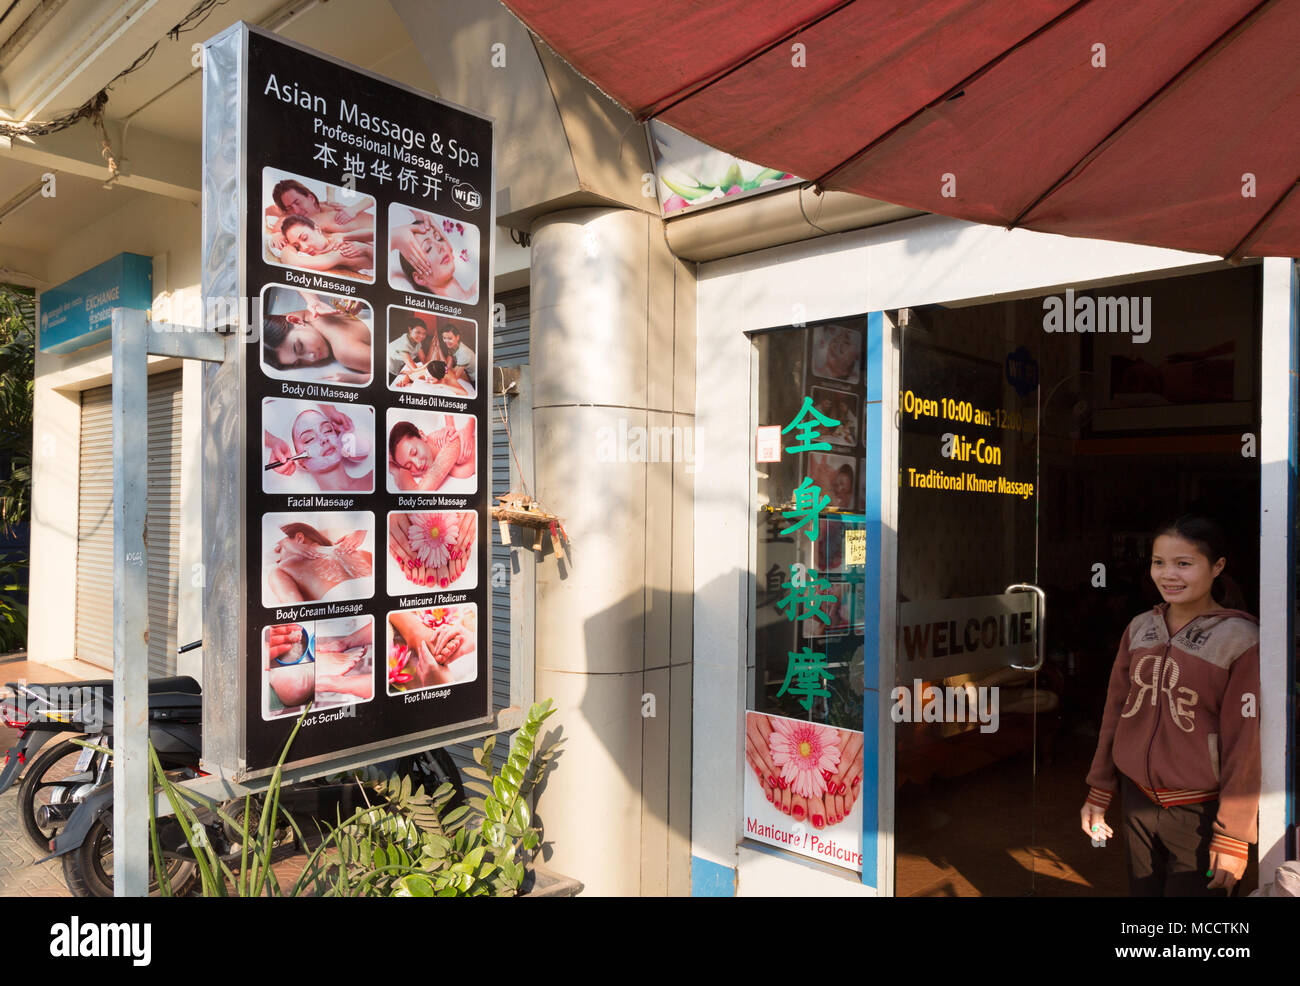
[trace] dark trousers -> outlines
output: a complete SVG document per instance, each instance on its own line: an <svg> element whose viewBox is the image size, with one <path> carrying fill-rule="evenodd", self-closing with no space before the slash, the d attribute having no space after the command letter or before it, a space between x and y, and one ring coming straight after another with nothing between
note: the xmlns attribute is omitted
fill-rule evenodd
<svg viewBox="0 0 1300 986"><path fill-rule="evenodd" d="M1223 889L1208 890L1209 848L1219 801L1163 808L1153 802L1126 776L1120 773L1124 823L1127 846L1130 895L1137 897L1225 897L1226 893Z"/></svg>

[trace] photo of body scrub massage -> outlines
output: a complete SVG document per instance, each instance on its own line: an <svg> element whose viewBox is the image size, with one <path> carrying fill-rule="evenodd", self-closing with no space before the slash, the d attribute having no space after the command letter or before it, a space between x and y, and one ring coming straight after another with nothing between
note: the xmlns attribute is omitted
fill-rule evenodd
<svg viewBox="0 0 1300 986"><path fill-rule="evenodd" d="M398 392L447 395L473 398L476 394L477 374L476 352L477 334L475 321L389 305L387 316L387 375L389 389Z"/></svg>
<svg viewBox="0 0 1300 986"><path fill-rule="evenodd" d="M326 382L356 387L367 386L372 378L373 310L367 302L327 293L277 285L269 285L263 289L261 301L261 364L263 373L269 378L309 383Z"/></svg>
<svg viewBox="0 0 1300 986"><path fill-rule="evenodd" d="M476 457L476 419L471 415L413 410L392 406L387 412L388 493L408 493L471 494L477 492Z"/></svg>
<svg viewBox="0 0 1300 986"><path fill-rule="evenodd" d="M369 702L374 696L375 659L374 642L374 618L369 615L267 626L262 632L263 718L268 720L299 715L309 701L316 710L342 705Z"/></svg>
<svg viewBox="0 0 1300 986"><path fill-rule="evenodd" d="M262 403L263 445L263 492L276 494L346 491L372 494L375 485L374 452L373 442L375 411L368 405L349 405L267 397Z"/></svg>
<svg viewBox="0 0 1300 986"><path fill-rule="evenodd" d="M318 273L337 278L373 283L375 279L375 230L374 199L349 189L266 167L263 171L263 259L269 264Z"/></svg>
<svg viewBox="0 0 1300 986"><path fill-rule="evenodd" d="M398 291L420 293L455 302L474 304L478 301L479 229L474 225L392 202L389 207L388 276L390 286Z"/></svg>
<svg viewBox="0 0 1300 986"><path fill-rule="evenodd" d="M387 619L387 694L394 695L475 681L477 675L477 606L474 602L456 605L390 612Z"/></svg>
<svg viewBox="0 0 1300 986"><path fill-rule="evenodd" d="M374 595L374 513L356 512L268 513L262 517L262 605L269 608L304 602L368 599Z"/></svg>

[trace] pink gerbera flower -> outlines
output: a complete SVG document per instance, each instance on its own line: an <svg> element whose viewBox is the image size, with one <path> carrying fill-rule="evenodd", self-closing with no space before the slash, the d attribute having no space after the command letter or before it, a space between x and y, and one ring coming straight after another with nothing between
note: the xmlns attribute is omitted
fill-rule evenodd
<svg viewBox="0 0 1300 986"><path fill-rule="evenodd" d="M457 516L453 513L423 513L413 515L408 534L408 543L419 564L430 569L440 568L448 564L459 535Z"/></svg>
<svg viewBox="0 0 1300 986"><path fill-rule="evenodd" d="M772 717L773 729L768 740L773 763L781 769L781 776L789 783L793 792L805 797L819 796L827 790L827 784L823 771L830 772L838 766L841 755L836 730L810 722L789 720Z"/></svg>

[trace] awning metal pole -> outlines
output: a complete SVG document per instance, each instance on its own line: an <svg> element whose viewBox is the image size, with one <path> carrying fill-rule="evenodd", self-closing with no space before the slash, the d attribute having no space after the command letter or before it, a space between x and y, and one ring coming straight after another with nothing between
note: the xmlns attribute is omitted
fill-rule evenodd
<svg viewBox="0 0 1300 986"><path fill-rule="evenodd" d="M147 410L147 325L145 312L116 308L112 314L112 391L114 560L113 707L113 824L114 894L118 897L147 895L149 866L148 801L152 791L148 753L148 595L146 536L148 415Z"/></svg>

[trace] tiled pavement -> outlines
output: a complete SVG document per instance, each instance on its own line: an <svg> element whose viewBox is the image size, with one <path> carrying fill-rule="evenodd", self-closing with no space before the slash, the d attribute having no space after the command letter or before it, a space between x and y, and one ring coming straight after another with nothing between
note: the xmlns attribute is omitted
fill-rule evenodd
<svg viewBox="0 0 1300 986"><path fill-rule="evenodd" d="M70 895L63 881L61 865L56 861L35 866L38 853L21 828L17 803L17 783L0 797L0 896L65 897ZM71 681L70 676L44 666L28 662L21 656L0 659L0 689L3 682L24 679L31 681ZM14 731L0 724L0 754L10 746L14 738ZM29 751L28 761L32 760L37 753Z"/></svg>

